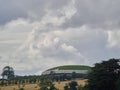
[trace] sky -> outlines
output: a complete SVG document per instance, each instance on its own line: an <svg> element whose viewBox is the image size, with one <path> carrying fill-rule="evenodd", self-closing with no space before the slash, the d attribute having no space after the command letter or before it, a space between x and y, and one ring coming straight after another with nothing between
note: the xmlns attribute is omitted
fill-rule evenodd
<svg viewBox="0 0 120 90"><path fill-rule="evenodd" d="M17 75L39 75L45 70L52 67L64 65L87 65L92 66L96 63L100 62L103 60L107 60L111 58L119 58L120 52L120 0L0 0L0 74L4 66L9 66L13 67Z"/></svg>

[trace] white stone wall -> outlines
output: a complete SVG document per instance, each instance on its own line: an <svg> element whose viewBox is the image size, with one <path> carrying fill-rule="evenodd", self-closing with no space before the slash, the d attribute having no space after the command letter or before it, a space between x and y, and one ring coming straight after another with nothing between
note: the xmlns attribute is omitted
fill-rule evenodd
<svg viewBox="0 0 120 90"><path fill-rule="evenodd" d="M51 71L46 71L41 74L43 75L47 75L52 73L57 74L65 73L65 74L69 73L73 73L73 72L81 74L87 74L88 72L88 70L49 70Z"/></svg>

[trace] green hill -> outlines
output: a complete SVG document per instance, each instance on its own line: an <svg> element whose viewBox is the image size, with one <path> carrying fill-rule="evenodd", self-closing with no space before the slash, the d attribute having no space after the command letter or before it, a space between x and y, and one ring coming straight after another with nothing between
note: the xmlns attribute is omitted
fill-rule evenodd
<svg viewBox="0 0 120 90"><path fill-rule="evenodd" d="M60 66L48 69L47 71L58 69L59 70L86 70L90 71L91 69L91 67L90 66L78 65L63 65L65 66Z"/></svg>

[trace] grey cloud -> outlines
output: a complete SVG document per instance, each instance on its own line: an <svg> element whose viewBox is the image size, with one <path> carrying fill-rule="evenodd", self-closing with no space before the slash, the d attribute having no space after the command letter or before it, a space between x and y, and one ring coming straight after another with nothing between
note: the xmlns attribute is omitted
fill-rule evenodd
<svg viewBox="0 0 120 90"><path fill-rule="evenodd" d="M114 0L96 0L98 1L92 0L70 0L75 2L74 8L75 7L77 11L71 19L66 19L66 22L61 26L64 27L78 27L84 25L88 25L92 27L99 27L111 29L119 27L120 23L120 18L119 16L120 12L119 7L120 1L118 0L112 1ZM31 0L19 1L13 0L9 1L1 0L0 3L0 13L1 11L0 19L1 17L0 23L3 24L10 21L11 20L19 18L19 17L24 18L30 18L33 20L41 20L42 18L46 13L46 9L51 10L56 14L60 15L62 14L58 13L58 9L59 11L60 9L68 4L69 0L62 0L58 1L54 0L35 0L34 2Z"/></svg>
<svg viewBox="0 0 120 90"><path fill-rule="evenodd" d="M93 0L76 0L76 2L75 6L77 10L77 13L70 19L63 24L64 27L78 27L84 25L86 25L97 28L104 28L108 29L119 28L120 23L120 19L119 14L120 16L120 11L119 7L120 1L118 0L112 1L114 0L95 0L97 1Z"/></svg>
<svg viewBox="0 0 120 90"><path fill-rule="evenodd" d="M15 0L8 1L10 0L0 0L0 25L2 25L6 23L12 21L10 20L14 20L21 17L21 18L25 17L24 18L27 16L25 12L24 13L24 9L23 11L19 6L15 5L17 4L13 1Z"/></svg>
<svg viewBox="0 0 120 90"><path fill-rule="evenodd" d="M33 20L39 20L45 15L46 11L46 9L52 10L56 9L55 10L60 8L65 5L66 5L69 0L62 0L58 2L59 1L53 0L34 0L34 3L33 0L26 0L24 1L20 0L18 1L14 0L8 1L10 0L0 0L0 19L1 17L0 24L2 25L13 20L20 18L24 18L28 19L26 18Z"/></svg>

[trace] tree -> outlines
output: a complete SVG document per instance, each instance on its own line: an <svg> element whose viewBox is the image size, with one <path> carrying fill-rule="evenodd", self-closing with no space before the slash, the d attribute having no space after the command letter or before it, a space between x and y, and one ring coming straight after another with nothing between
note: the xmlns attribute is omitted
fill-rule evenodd
<svg viewBox="0 0 120 90"><path fill-rule="evenodd" d="M24 88L20 88L17 90L26 90Z"/></svg>
<svg viewBox="0 0 120 90"><path fill-rule="evenodd" d="M119 77L116 83L116 86L117 90L120 90L120 77Z"/></svg>
<svg viewBox="0 0 120 90"><path fill-rule="evenodd" d="M69 83L70 89L71 90L77 90L76 86L78 85L76 81L72 81Z"/></svg>
<svg viewBox="0 0 120 90"><path fill-rule="evenodd" d="M77 72L72 72L72 78L75 79L77 74L75 73Z"/></svg>
<svg viewBox="0 0 120 90"><path fill-rule="evenodd" d="M2 74L1 74L3 79L10 79L14 78L14 71L12 67L8 66L4 67L3 70Z"/></svg>
<svg viewBox="0 0 120 90"><path fill-rule="evenodd" d="M119 64L120 60L118 59L111 59L107 61L103 61L102 63L96 63L94 67L93 67L91 72L88 77L88 90L116 90L116 82L118 79L120 72L120 66Z"/></svg>
<svg viewBox="0 0 120 90"><path fill-rule="evenodd" d="M58 90L54 85L53 83L51 86L50 84L50 89L48 90Z"/></svg>
<svg viewBox="0 0 120 90"><path fill-rule="evenodd" d="M52 80L48 79L44 79L40 81L42 82L39 83L40 89L38 90L48 90L48 87L52 86L53 82L52 84Z"/></svg>
<svg viewBox="0 0 120 90"><path fill-rule="evenodd" d="M66 86L65 84L64 89L65 90L70 90L67 84Z"/></svg>

